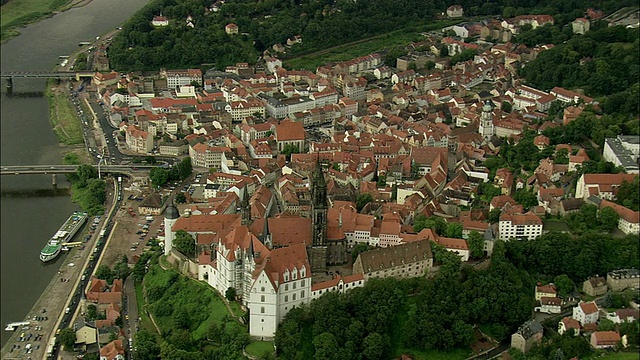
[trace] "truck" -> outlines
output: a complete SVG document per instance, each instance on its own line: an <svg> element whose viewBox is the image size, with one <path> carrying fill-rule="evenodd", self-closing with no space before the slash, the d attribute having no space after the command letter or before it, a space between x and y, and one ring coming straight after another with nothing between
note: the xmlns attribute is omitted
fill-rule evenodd
<svg viewBox="0 0 640 360"><path fill-rule="evenodd" d="M56 341L56 337L53 337L49 342L47 346L46 353L46 354L48 358L52 358L54 354Z"/></svg>

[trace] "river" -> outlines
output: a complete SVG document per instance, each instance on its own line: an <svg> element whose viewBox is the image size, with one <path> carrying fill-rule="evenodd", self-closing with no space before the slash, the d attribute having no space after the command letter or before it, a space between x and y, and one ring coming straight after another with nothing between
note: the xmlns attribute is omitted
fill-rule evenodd
<svg viewBox="0 0 640 360"><path fill-rule="evenodd" d="M39 259L39 252L46 242L64 222L71 212L78 209L68 196L48 197L13 197L3 196L1 200L0 237L0 268L2 280L0 284L0 319L3 328L7 322L22 321L56 273L65 256L44 264ZM0 46L0 71L40 71L52 69L59 60L58 55L68 55L76 50L80 41L90 41L118 26L146 4L150 0L93 0L87 5L64 12L22 29L21 35ZM63 148L59 146L50 125L48 101L41 97L8 97L4 92L5 83L2 83L3 92L0 99L0 165L57 164L61 162ZM0 189L3 193L14 190L51 189L51 177L46 175L12 176L2 176ZM44 91L45 82L41 80L14 79L14 94ZM11 334L2 330L1 343L3 347ZM58 187L69 187L68 183L58 176Z"/></svg>

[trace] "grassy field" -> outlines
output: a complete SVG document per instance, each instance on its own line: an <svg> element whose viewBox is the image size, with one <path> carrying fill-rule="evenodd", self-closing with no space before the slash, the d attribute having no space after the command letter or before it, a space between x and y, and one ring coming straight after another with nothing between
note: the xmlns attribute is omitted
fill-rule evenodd
<svg viewBox="0 0 640 360"><path fill-rule="evenodd" d="M370 54L374 52L391 49L395 47L405 46L412 42L417 42L424 39L419 33L430 31L452 25L460 21L440 20L427 25L411 27L391 32L366 39L353 42L308 54L291 58L283 61L283 66L288 69L303 69L314 71L320 65L330 62L336 62L348 60L353 58Z"/></svg>
<svg viewBox="0 0 640 360"><path fill-rule="evenodd" d="M470 356L470 352L466 350L457 350L449 352L429 351L418 350L412 349L400 349L400 351L396 352L395 356L399 357L403 354L408 354L413 355L413 358L417 360L459 360L466 359Z"/></svg>
<svg viewBox="0 0 640 360"><path fill-rule="evenodd" d="M245 351L250 355L257 356L261 356L268 352L271 353L274 351L274 346L273 342L267 341L256 341L246 346Z"/></svg>
<svg viewBox="0 0 640 360"><path fill-rule="evenodd" d="M11 0L0 8L0 22L1 40L4 41L11 37L19 34L15 29L17 28L51 15L53 11L66 8L73 0Z"/></svg>
<svg viewBox="0 0 640 360"><path fill-rule="evenodd" d="M634 352L628 352L626 353L614 353L600 357L598 357L598 359L611 360L639 360L640 356L637 352L633 353Z"/></svg>
<svg viewBox="0 0 640 360"><path fill-rule="evenodd" d="M50 111L50 120L53 126L53 130L61 144L70 145L78 145L84 142L81 122L66 92L60 90L49 81L45 95L49 101Z"/></svg>

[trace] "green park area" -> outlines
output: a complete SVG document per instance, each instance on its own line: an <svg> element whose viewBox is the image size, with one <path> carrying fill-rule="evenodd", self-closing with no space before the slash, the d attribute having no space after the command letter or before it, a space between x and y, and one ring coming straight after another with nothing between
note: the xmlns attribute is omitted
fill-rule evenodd
<svg viewBox="0 0 640 360"><path fill-rule="evenodd" d="M274 349L274 345L273 342L267 341L256 341L246 346L245 350L248 355L255 356L263 356L268 353L273 353Z"/></svg>
<svg viewBox="0 0 640 360"><path fill-rule="evenodd" d="M54 11L63 9L73 1L68 0L14 0L4 3L0 8L0 20L1 40L4 41L20 33L15 29L21 27L38 20L51 15Z"/></svg>

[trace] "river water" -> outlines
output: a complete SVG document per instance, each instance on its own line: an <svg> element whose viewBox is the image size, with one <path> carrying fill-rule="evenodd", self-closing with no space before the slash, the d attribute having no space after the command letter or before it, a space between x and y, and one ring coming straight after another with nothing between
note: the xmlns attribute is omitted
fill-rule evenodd
<svg viewBox="0 0 640 360"><path fill-rule="evenodd" d="M39 259L40 250L71 213L79 209L68 196L46 197L17 197L3 196L0 200L0 269L1 273L0 290L0 322L3 328L7 322L22 321L56 273L63 261L64 255L44 265ZM22 29L21 35L0 46L0 68L2 72L15 71L44 71L52 69L59 60L58 55L68 55L76 50L80 41L90 41L118 26L146 4L150 0L93 0L88 5L70 10ZM6 96L3 82L0 103L0 165L61 164L62 150L50 126L48 101L41 97ZM0 189L3 194L16 190L51 189L51 177L47 175L32 175L8 176L0 178ZM44 91L45 84L43 80L14 79L14 94ZM2 347L11 334L1 330L1 343ZM63 177L58 176L58 187L70 187Z"/></svg>

